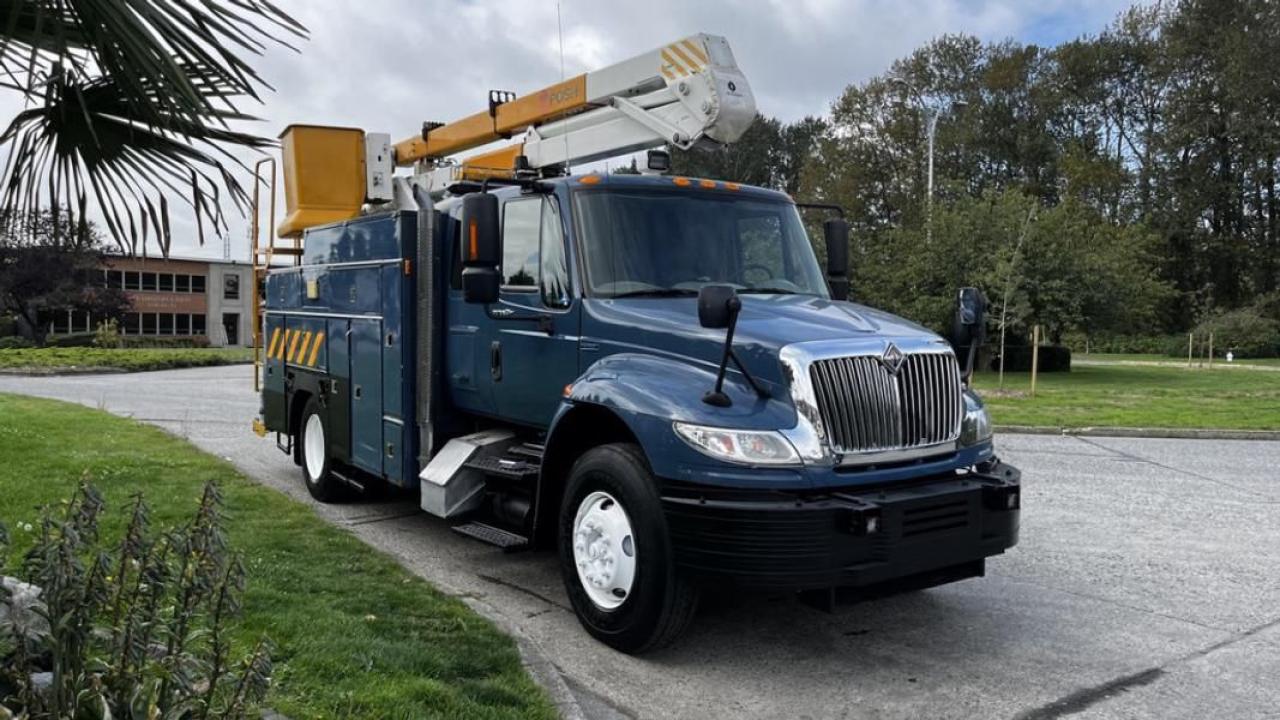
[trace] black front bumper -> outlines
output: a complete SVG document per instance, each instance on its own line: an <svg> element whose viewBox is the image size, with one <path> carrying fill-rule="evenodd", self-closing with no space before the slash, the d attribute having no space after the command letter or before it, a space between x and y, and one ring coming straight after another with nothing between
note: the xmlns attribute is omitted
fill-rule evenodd
<svg viewBox="0 0 1280 720"><path fill-rule="evenodd" d="M770 590L802 590L841 587L865 587L959 567L973 568L969 575L980 574L983 559L1002 552L1017 543L1020 505L1020 471L997 461L983 466L980 471L929 478L883 487L856 487L804 492L715 490L702 486L665 484L662 497L678 569L696 581Z"/></svg>

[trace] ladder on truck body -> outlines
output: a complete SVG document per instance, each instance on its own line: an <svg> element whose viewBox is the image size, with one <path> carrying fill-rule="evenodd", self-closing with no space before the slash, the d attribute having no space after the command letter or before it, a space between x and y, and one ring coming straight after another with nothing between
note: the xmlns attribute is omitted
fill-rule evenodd
<svg viewBox="0 0 1280 720"><path fill-rule="evenodd" d="M268 156L259 160L254 166L254 183L251 201L250 254L253 281L252 302L253 329L252 339L255 393L262 390L262 373L264 365L265 293L266 277L273 265L277 255L292 258L293 265L300 265L302 257L302 242L300 236L292 238L290 245L277 245L273 237L269 237L266 243L262 243L260 232L260 194L263 184L267 185L270 194L268 228L274 228L276 219L276 160ZM268 176L264 178L262 168L268 166Z"/></svg>

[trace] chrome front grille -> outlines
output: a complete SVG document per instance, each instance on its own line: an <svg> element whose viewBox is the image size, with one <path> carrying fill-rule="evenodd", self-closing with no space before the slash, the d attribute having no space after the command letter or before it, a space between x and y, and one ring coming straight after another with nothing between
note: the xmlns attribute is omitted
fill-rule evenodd
<svg viewBox="0 0 1280 720"><path fill-rule="evenodd" d="M810 365L810 375L819 412L829 445L838 453L862 453L925 447L955 441L959 436L963 412L959 366L951 352L921 352L907 355L898 372L892 374L877 356L853 356L815 360Z"/></svg>

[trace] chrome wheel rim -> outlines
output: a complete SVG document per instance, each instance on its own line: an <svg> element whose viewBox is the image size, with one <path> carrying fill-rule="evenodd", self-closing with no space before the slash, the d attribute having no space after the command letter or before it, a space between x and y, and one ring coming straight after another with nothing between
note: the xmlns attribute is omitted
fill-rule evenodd
<svg viewBox="0 0 1280 720"><path fill-rule="evenodd" d="M613 610L621 606L630 595L635 578L637 554L632 526L625 510L609 493L596 491L586 496L580 504L573 525L573 554L579 580L591 602L602 610Z"/></svg>

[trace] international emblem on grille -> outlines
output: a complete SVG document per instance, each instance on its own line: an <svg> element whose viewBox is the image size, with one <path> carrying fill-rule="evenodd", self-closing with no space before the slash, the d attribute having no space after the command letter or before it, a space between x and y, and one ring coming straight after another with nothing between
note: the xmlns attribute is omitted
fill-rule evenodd
<svg viewBox="0 0 1280 720"><path fill-rule="evenodd" d="M882 365L893 375L897 375L904 363L906 358L903 352L894 344L890 342L881 355L879 359Z"/></svg>

